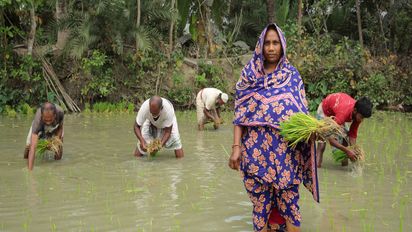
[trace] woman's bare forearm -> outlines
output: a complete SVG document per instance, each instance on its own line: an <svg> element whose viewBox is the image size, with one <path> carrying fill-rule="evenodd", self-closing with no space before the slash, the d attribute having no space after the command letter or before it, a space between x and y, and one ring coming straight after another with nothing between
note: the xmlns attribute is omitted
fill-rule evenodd
<svg viewBox="0 0 412 232"><path fill-rule="evenodd" d="M243 128L242 126L236 125L234 127L234 138L233 145L238 145L240 146L241 139Z"/></svg>

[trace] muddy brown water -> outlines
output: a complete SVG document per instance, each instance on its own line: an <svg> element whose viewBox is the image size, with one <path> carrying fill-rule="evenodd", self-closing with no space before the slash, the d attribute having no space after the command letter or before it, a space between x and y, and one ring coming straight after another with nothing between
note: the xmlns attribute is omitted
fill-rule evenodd
<svg viewBox="0 0 412 232"><path fill-rule="evenodd" d="M195 112L178 112L178 119L185 155L184 159L176 160L172 151L162 151L156 157L135 159L132 155L136 140L132 130L134 115L129 114L67 115L65 121L64 156L62 160L36 160L34 171L29 174L26 168L26 161L22 159L25 140L32 117L0 118L0 231L252 231L251 204L246 194L239 174L226 167L232 141L231 113L225 114L226 122L217 132L209 125L204 133L196 131ZM321 204L315 203L306 189L301 186L302 231L412 231L412 114L378 112L370 119L364 121L359 130L359 143L367 153L362 176L352 176L349 168L340 167L332 161L329 146L326 152L323 167L319 172Z"/></svg>

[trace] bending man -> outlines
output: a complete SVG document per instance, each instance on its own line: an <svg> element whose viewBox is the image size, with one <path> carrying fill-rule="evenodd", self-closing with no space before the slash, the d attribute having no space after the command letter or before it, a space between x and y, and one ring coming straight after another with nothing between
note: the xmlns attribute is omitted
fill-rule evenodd
<svg viewBox="0 0 412 232"><path fill-rule="evenodd" d="M228 94L224 93L218 89L214 88L205 88L201 90L197 93L196 104L197 111L198 129L203 130L206 123L210 122L214 122L214 128L217 129L222 122L222 119L220 115L220 107L225 104L228 100Z"/></svg>
<svg viewBox="0 0 412 232"><path fill-rule="evenodd" d="M176 158L181 158L184 156L177 123L173 106L167 99L158 96L154 96L144 102L138 112L134 126L134 131L138 141L134 156L139 157L147 153L147 147L149 143L156 139L160 139L162 147L174 150Z"/></svg>
<svg viewBox="0 0 412 232"><path fill-rule="evenodd" d="M62 108L50 102L45 102L41 107L37 109L35 116L26 141L26 148L24 154L24 158L28 160L28 169L31 170L33 169L37 144L39 139L49 139L56 136L63 142L63 126L64 112ZM63 148L61 146L59 150L55 155L55 160L61 160L63 152Z"/></svg>

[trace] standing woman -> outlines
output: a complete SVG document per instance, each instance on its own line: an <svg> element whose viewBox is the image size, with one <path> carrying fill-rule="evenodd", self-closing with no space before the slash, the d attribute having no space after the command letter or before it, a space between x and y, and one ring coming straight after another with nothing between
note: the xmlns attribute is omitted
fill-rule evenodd
<svg viewBox="0 0 412 232"><path fill-rule="evenodd" d="M241 171L246 190L253 204L253 223L255 231L266 231L269 216L272 211L277 212L285 219L288 232L300 231L301 217L298 204L299 194L298 190L301 182L311 192L315 200L319 202L315 150L313 139L309 144L300 144L294 149L288 146L288 142L279 134L279 123L287 119L295 113L300 112L308 113L307 104L303 82L297 69L290 64L286 56L286 41L281 29L274 24L270 24L262 32L257 43L253 57L243 69L239 80L236 85L235 113L234 126L234 142L232 146L232 152L228 165L233 169Z"/></svg>

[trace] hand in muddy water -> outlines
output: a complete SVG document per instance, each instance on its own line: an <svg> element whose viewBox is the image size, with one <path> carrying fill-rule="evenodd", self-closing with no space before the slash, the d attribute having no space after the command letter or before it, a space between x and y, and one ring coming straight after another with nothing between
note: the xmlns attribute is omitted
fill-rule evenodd
<svg viewBox="0 0 412 232"><path fill-rule="evenodd" d="M217 120L217 123L221 124L225 123L224 122L223 118L217 118L216 122Z"/></svg>
<svg viewBox="0 0 412 232"><path fill-rule="evenodd" d="M140 147L142 151L146 152L147 150L147 145L145 141L143 140L144 141L140 143Z"/></svg>
<svg viewBox="0 0 412 232"><path fill-rule="evenodd" d="M63 148L64 147L60 146L58 152L55 153L54 159L57 160L61 160L63 153Z"/></svg>
<svg viewBox="0 0 412 232"><path fill-rule="evenodd" d="M232 153L229 159L229 167L235 170L239 170L240 164L240 157L241 153L240 150L240 146L233 146Z"/></svg>
<svg viewBox="0 0 412 232"><path fill-rule="evenodd" d="M160 150L160 148L153 150L150 154L151 156L155 156Z"/></svg>
<svg viewBox="0 0 412 232"><path fill-rule="evenodd" d="M356 154L350 149L349 149L345 152L348 157L352 162L356 161L357 157L356 159Z"/></svg>

